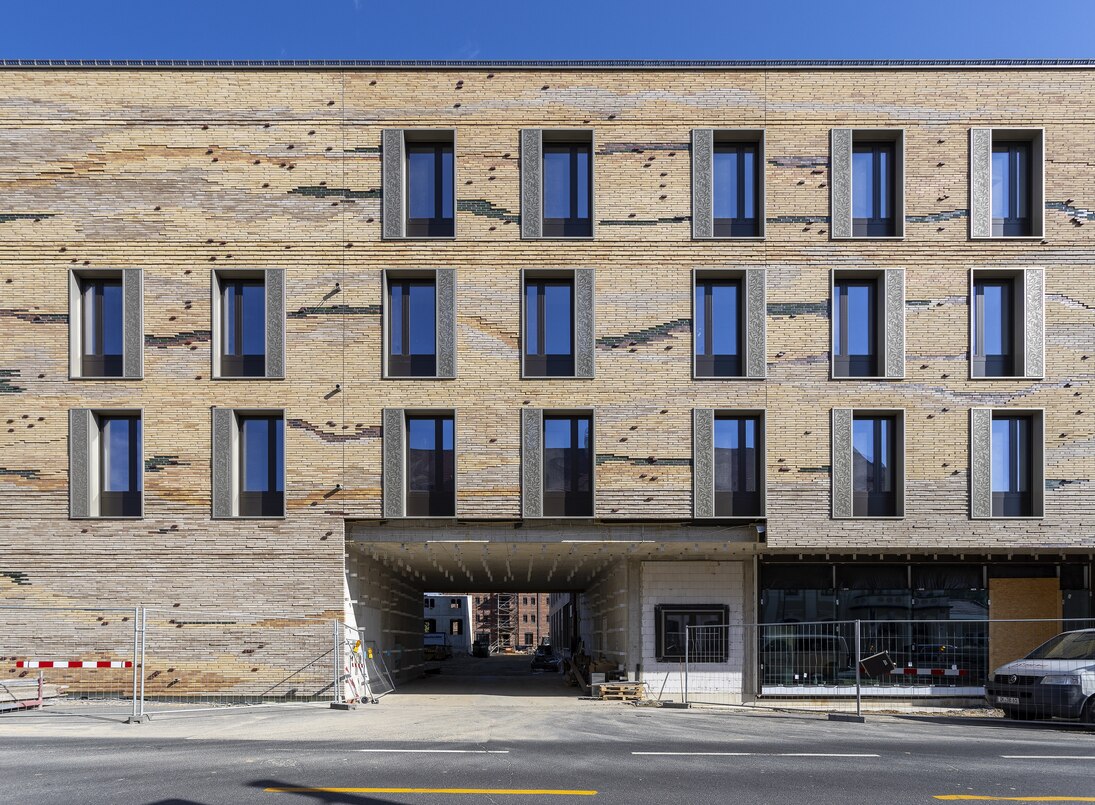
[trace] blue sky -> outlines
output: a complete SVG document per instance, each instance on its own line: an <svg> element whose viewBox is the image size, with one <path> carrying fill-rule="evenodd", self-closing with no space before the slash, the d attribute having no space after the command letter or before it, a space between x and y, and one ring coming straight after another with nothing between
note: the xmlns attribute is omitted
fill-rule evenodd
<svg viewBox="0 0 1095 805"><path fill-rule="evenodd" d="M323 59L513 59L676 58L723 59L836 58L1095 58L1095 0L1045 4L1021 0L920 0L916 2L815 0L691 2L532 0L442 2L395 0L237 0L115 0L29 0L7 3L0 33L0 56L7 58Z"/></svg>

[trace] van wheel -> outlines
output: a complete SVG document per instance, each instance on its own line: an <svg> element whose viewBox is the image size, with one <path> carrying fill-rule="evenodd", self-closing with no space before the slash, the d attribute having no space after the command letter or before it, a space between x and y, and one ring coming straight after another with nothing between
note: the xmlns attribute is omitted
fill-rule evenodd
<svg viewBox="0 0 1095 805"><path fill-rule="evenodd" d="M1081 720L1085 723L1091 725L1095 725L1095 696L1091 696L1088 700L1082 712Z"/></svg>

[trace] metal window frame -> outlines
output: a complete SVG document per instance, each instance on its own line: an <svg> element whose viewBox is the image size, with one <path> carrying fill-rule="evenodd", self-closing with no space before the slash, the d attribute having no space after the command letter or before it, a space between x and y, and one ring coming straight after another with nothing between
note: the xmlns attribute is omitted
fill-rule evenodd
<svg viewBox="0 0 1095 805"><path fill-rule="evenodd" d="M712 473L713 519L722 520L763 520L767 519L768 484L767 461L768 457L767 412L764 408L729 409L717 408L712 412L712 456L710 464ZM718 419L754 419L757 423L757 434L758 448L756 454L758 486L759 512L754 514L718 514L718 500L717 477L714 458L715 446L715 427Z"/></svg>
<svg viewBox="0 0 1095 805"><path fill-rule="evenodd" d="M143 296L144 270L139 268L81 268L68 270L68 379L74 381L131 381L144 379L144 313ZM83 373L83 312L82 281L96 279L120 279L122 284L122 358L121 375L88 375ZM136 312L131 309L135 304Z"/></svg>
<svg viewBox="0 0 1095 805"><path fill-rule="evenodd" d="M236 431L235 446L236 461L233 470L234 479L237 489L235 496L235 513L237 517L245 519L273 519L285 517L287 498L286 471L287 460L285 446L286 425L283 412L234 409L234 426ZM282 429L282 488L280 495L280 514L266 514L266 500L262 498L260 507L263 513L257 514L243 512L244 494L253 495L274 496L280 493L272 491L250 493L244 490L244 480L246 469L244 462L245 451L243 422L248 419L274 421L280 420ZM276 430L271 427L269 435L268 455L276 455ZM276 483L276 461L268 465L268 481L272 488Z"/></svg>
<svg viewBox="0 0 1095 805"><path fill-rule="evenodd" d="M692 218L691 239L696 240L744 241L763 241L766 237L766 130L762 128L698 128L691 131L692 154L691 167L692 192L691 196ZM719 144L748 143L757 147L755 178L756 233L751 235L716 235L715 230L714 203L714 154ZM700 157L701 148L708 152ZM700 142L709 139L710 145L709 151L707 142ZM700 230L709 229L709 234Z"/></svg>
<svg viewBox="0 0 1095 805"><path fill-rule="evenodd" d="M98 466L98 481L95 493L98 503L97 519L140 520L144 515L144 486L143 479L144 465L143 412L98 410L91 412L97 434L97 446L95 459ZM107 472L106 459L106 443L104 431L106 420L127 420L129 424L129 439L133 437L134 423L140 422L142 426L139 448L136 452L131 449L127 459L130 474L132 479L140 478L140 489L121 492L108 492L105 488ZM129 498L135 498L139 514L103 514L104 502L107 494L118 495L123 507L130 502Z"/></svg>
<svg viewBox="0 0 1095 805"><path fill-rule="evenodd" d="M595 417L593 409L543 409L540 420L541 442L540 477L542 503L542 516L549 519L567 519L590 520L596 516L596 460ZM571 446L567 448L568 454L577 451L576 444L579 419L587 419L589 423L590 460L589 473L589 488L590 514L547 514L548 492L545 485L546 455L547 449L545 431L547 421L567 419L572 420L571 433ZM550 494L576 495L581 494L580 490L569 489L561 493ZM569 473L567 480L570 486L576 481L577 473Z"/></svg>
<svg viewBox="0 0 1095 805"><path fill-rule="evenodd" d="M527 192L535 191L537 207L535 212L539 219L531 227L521 223L521 239L530 240L584 241L596 239L597 230L596 209L596 141L595 130L591 128L573 128L563 129L539 128L521 130L522 153L521 158L522 175L520 180L522 199L522 218L528 213L524 199ZM589 234L575 235L546 234L545 229L546 217L544 213L544 148L547 143L566 144L585 144L589 145L589 211L590 229ZM538 144L537 154L525 154L526 137L536 137ZM530 164L538 158L538 165Z"/></svg>
<svg viewBox="0 0 1095 805"><path fill-rule="evenodd" d="M451 520L457 517L458 507L458 479L459 475L458 422L457 409L402 409L403 417L402 439L403 467L403 517L416 519ZM443 428L441 424L445 418L452 419L453 437L453 475L452 514L413 514L409 512L410 491L408 483L409 473L409 422L413 419L436 419L438 432ZM436 453L445 451L434 449Z"/></svg>
<svg viewBox="0 0 1095 805"><path fill-rule="evenodd" d="M691 319L690 332L690 368L692 381L755 381L767 379L766 347L767 311L766 307L767 291L767 269L746 266L739 268L701 267L692 269L689 302ZM699 283L719 279L738 280L741 287L740 333L741 355L741 372L735 375L704 375L698 373L696 336L697 328L696 289Z"/></svg>
<svg viewBox="0 0 1095 805"><path fill-rule="evenodd" d="M970 498L970 519L1001 521L1013 520L1020 521L1035 521L1045 519L1045 476L1046 472L1045 409L1037 407L1012 408L1006 407L976 406L970 409L970 463L971 467ZM991 489L992 451L991 424L998 414L1003 417L1028 417L1031 421L1031 497L1032 513L1028 515L997 515L992 513L993 494ZM976 412L985 412L989 424L984 447L987 451L985 455L977 454ZM975 497L977 490L973 488L979 480L987 485L989 509L989 514L977 513ZM975 463L979 469L974 471Z"/></svg>
<svg viewBox="0 0 1095 805"><path fill-rule="evenodd" d="M904 128L832 128L830 132L830 159L829 170L830 202L830 240L880 241L903 241L906 237L906 223L905 219L907 178L906 173L906 132ZM854 230L853 205L853 177L852 162L856 143L889 142L893 143L894 164L892 174L894 181L892 200L894 231L893 235L856 235ZM847 137L847 163L843 157L843 140ZM838 164L837 156L838 144L841 150L841 158Z"/></svg>
<svg viewBox="0 0 1095 805"><path fill-rule="evenodd" d="M1040 241L1046 238L1045 215L1046 173L1046 129L1042 127L1007 127L978 126L969 128L969 222L968 239L1005 242L1012 241ZM993 235L992 200L992 149L998 141L1024 141L1031 143L1030 178L1030 191L1031 233L1026 235Z"/></svg>
<svg viewBox="0 0 1095 805"><path fill-rule="evenodd" d="M861 520L902 521L907 515L907 468L907 417L905 408L833 407L830 413L831 447L830 469L831 495L830 518L834 520ZM895 440L896 459L895 464L895 494L897 511L896 515L855 515L854 496L854 471L853 456L854 422L857 415L894 416L897 422L900 438ZM845 482L837 476L839 467L845 467L848 473L847 482L848 514L837 514L838 484ZM847 411L848 419L847 443L841 443L843 434L838 431L837 425L838 413Z"/></svg>

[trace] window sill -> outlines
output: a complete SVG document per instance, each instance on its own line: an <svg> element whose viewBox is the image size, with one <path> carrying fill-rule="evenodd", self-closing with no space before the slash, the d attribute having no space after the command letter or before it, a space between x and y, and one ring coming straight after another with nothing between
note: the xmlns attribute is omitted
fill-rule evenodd
<svg viewBox="0 0 1095 805"><path fill-rule="evenodd" d="M970 517L971 520L982 521L1037 521L1045 519L1045 514L1038 515L1008 516Z"/></svg>
<svg viewBox="0 0 1095 805"><path fill-rule="evenodd" d="M384 373L381 379L395 381L427 381L450 380L456 379L455 375L453 376L427 375L395 375Z"/></svg>
<svg viewBox="0 0 1095 805"><path fill-rule="evenodd" d="M595 235L581 236L552 236L526 237L522 236L521 240L528 241L575 241L579 242L586 241L591 241L595 239Z"/></svg>
<svg viewBox="0 0 1095 805"><path fill-rule="evenodd" d="M721 236L701 237L693 236L692 240L697 242L720 241L729 241L762 242L766 240L766 235L752 235L750 236Z"/></svg>
<svg viewBox="0 0 1095 805"><path fill-rule="evenodd" d="M144 519L144 514L139 515L120 515L110 516L98 515L78 516L76 517L70 516L69 520L88 521L139 521Z"/></svg>
<svg viewBox="0 0 1095 805"><path fill-rule="evenodd" d="M414 236L382 237L382 242L420 241L453 241L457 240L457 234L452 235L426 236L420 235Z"/></svg>
<svg viewBox="0 0 1095 805"><path fill-rule="evenodd" d="M693 372L692 380L697 381L755 381L762 382L767 379L766 375L761 377L752 377L741 375L726 376L706 375L698 375Z"/></svg>
<svg viewBox="0 0 1095 805"><path fill-rule="evenodd" d="M981 242L990 241L1038 241L1045 240L1045 235L1025 235L1007 236L1003 235L997 236L992 235L988 236L976 236L970 235L969 240Z"/></svg>
<svg viewBox="0 0 1095 805"><path fill-rule="evenodd" d="M285 380L285 377L255 376L234 376L215 375L211 379L215 381L254 381L258 382L267 381L276 381Z"/></svg>
<svg viewBox="0 0 1095 805"><path fill-rule="evenodd" d="M132 377L120 376L97 376L71 375L67 376L70 381L139 381L144 379L144 375Z"/></svg>
<svg viewBox="0 0 1095 805"><path fill-rule="evenodd" d="M210 519L223 521L240 520L276 521L286 519L287 515L283 514L281 515L270 515L266 516L260 515L244 515L214 516Z"/></svg>
<svg viewBox="0 0 1095 805"><path fill-rule="evenodd" d="M902 241L906 239L906 235L878 236L863 235L858 236L853 235L845 237L831 236L830 241L854 241L858 242L863 241Z"/></svg>
<svg viewBox="0 0 1095 805"><path fill-rule="evenodd" d="M873 382L882 381L900 381L905 379L905 375L892 377L886 376L840 376L830 373L830 381L869 381Z"/></svg>
<svg viewBox="0 0 1095 805"><path fill-rule="evenodd" d="M853 515L846 517L841 517L831 516L831 520L844 521L852 520L859 521L900 521L905 519L905 515L899 515L873 516L865 515Z"/></svg>
<svg viewBox="0 0 1095 805"><path fill-rule="evenodd" d="M1040 380L1044 379L1044 375L1037 377L1033 377L1022 375L975 375L971 373L968 378L970 381L1025 381Z"/></svg>
<svg viewBox="0 0 1095 805"><path fill-rule="evenodd" d="M587 380L591 380L596 379L592 376L562 375L548 375L544 376L532 375L521 373L520 380L541 381L539 380L548 381Z"/></svg>

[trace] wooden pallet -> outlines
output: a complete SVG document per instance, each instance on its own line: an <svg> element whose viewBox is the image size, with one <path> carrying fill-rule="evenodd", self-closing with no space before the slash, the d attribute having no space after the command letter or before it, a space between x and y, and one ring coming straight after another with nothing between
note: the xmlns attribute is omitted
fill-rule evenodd
<svg viewBox="0 0 1095 805"><path fill-rule="evenodd" d="M603 700L628 701L637 701L645 698L645 682L627 682L625 683L605 683L598 685L599 697Z"/></svg>

